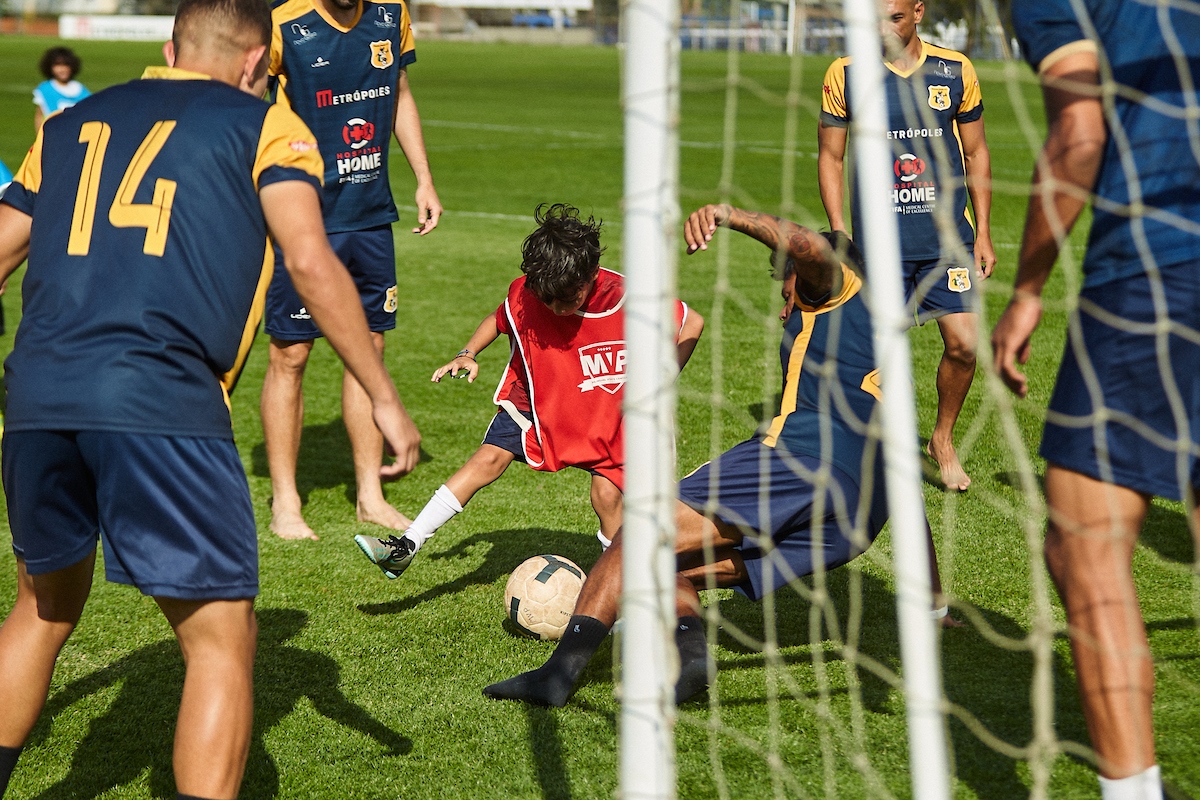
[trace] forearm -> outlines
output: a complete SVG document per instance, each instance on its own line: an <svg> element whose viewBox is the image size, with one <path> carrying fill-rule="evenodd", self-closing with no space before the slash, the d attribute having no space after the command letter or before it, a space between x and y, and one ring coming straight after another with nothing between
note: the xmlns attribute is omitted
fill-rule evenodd
<svg viewBox="0 0 1200 800"><path fill-rule="evenodd" d="M992 201L992 181L989 149L982 147L964 157L967 190L975 220L976 234L977 238L990 240L990 216Z"/></svg>
<svg viewBox="0 0 1200 800"><path fill-rule="evenodd" d="M469 351L472 357L476 356L484 350L499 337L495 311L482 321L468 341L464 350Z"/></svg>
<svg viewBox="0 0 1200 800"><path fill-rule="evenodd" d="M844 161L823 154L818 156L818 178L820 198L825 209L831 230L839 231L846 231L843 209L844 203Z"/></svg>
<svg viewBox="0 0 1200 800"><path fill-rule="evenodd" d="M1104 141L1093 138L1089 141L1066 142L1060 132L1052 131L1038 160L1022 238L1017 275L1014 285L1014 292L1040 295L1066 238L1086 206L1098 172Z"/></svg>
<svg viewBox="0 0 1200 800"><path fill-rule="evenodd" d="M433 179L426 151L420 117L417 105L409 87L406 74L402 72L398 88L393 125L394 135L415 177L418 187L433 187Z"/></svg>

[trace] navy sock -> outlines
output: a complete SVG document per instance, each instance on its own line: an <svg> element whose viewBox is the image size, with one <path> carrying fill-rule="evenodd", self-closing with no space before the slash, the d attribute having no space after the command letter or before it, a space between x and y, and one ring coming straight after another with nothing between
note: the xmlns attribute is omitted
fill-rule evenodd
<svg viewBox="0 0 1200 800"><path fill-rule="evenodd" d="M486 687L483 692L486 696L496 699L514 699L541 705L560 707L564 706L580 675L607 635L609 628L597 619L583 615L575 615L570 620L562 638L548 661L540 668Z"/></svg>
<svg viewBox="0 0 1200 800"><path fill-rule="evenodd" d="M675 635L675 642L679 653L680 663L680 675L675 688L675 699L677 704L684 702L707 689L709 684L708 667L708 652L704 624L701 618L695 616L679 617Z"/></svg>
<svg viewBox="0 0 1200 800"><path fill-rule="evenodd" d="M177 800L208 800L202 797L190 795L185 794L177 792L176 796Z"/></svg>
<svg viewBox="0 0 1200 800"><path fill-rule="evenodd" d="M14 770L20 755L22 751L21 747L13 748L0 746L0 798L4 795L11 776Z"/></svg>

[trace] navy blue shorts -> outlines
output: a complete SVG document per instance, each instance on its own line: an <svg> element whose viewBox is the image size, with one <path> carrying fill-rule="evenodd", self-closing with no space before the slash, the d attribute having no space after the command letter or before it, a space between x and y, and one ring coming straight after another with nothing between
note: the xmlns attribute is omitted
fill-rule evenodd
<svg viewBox="0 0 1200 800"><path fill-rule="evenodd" d="M861 497L858 482L836 467L829 465L830 477L822 492L812 483L822 465L819 458L791 455L754 439L740 443L679 481L679 500L701 513L710 513L727 524L738 527L745 536L738 548L748 570L748 582L737 588L752 600L813 572L818 558L827 570L841 566L863 552L877 536L887 519L885 491L881 483L869 497ZM709 486L715 468L717 486ZM822 500L818 518L817 501Z"/></svg>
<svg viewBox="0 0 1200 800"><path fill-rule="evenodd" d="M238 599L254 597L258 591L257 533L244 468L232 441L213 438L177 437L96 431L6 431L3 438L2 471L14 552L34 575L47 573L75 564L94 550L98 536L102 541L107 580L135 586L147 595L188 600Z"/></svg>
<svg viewBox="0 0 1200 800"><path fill-rule="evenodd" d="M369 328L376 333L394 329L397 295L394 241L390 224L364 230L328 234L330 245L338 257L346 266L358 289ZM265 330L271 336L284 341L311 341L321 336L294 287L285 267L281 252L276 247L274 274L266 296L264 319Z"/></svg>
<svg viewBox="0 0 1200 800"><path fill-rule="evenodd" d="M1081 290L1078 314L1080 334L1068 327L1068 340L1047 415L1040 452L1047 461L1094 478L1153 495L1180 500L1189 487L1200 486L1200 346L1195 342L1200 330L1200 284L1194 264L1165 268L1162 273L1167 314L1176 328L1186 330L1192 340L1173 334L1166 339L1165 364L1160 363L1154 326L1156 317L1149 277L1139 275ZM1171 396L1191 435L1181 442ZM1081 368L1079 350L1086 351L1087 370ZM1084 376L1089 372L1096 374L1093 388Z"/></svg>
<svg viewBox="0 0 1200 800"><path fill-rule="evenodd" d="M495 446L512 453L517 461L527 464L523 447L524 433L521 428L505 409L500 409L494 416L486 432L482 443ZM522 415L532 424L532 412L521 411Z"/></svg>
<svg viewBox="0 0 1200 800"><path fill-rule="evenodd" d="M964 266L939 259L901 262L902 278L908 311L920 322L953 313L970 312L979 314L980 304L979 291L975 285L974 266Z"/></svg>

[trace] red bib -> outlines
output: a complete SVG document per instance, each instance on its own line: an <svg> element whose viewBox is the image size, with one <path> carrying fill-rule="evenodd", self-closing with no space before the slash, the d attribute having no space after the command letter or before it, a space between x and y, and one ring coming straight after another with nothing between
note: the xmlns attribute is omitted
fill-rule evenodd
<svg viewBox="0 0 1200 800"><path fill-rule="evenodd" d="M583 308L571 316L558 317L526 288L524 275L513 282L500 312L505 318L500 328L511 336L511 358L493 398L524 429L524 453L529 467L548 472L571 466L599 473L623 490L623 425L622 406L626 359L623 312L624 292L622 275L601 268L594 289ZM527 394L532 423L518 412Z"/></svg>

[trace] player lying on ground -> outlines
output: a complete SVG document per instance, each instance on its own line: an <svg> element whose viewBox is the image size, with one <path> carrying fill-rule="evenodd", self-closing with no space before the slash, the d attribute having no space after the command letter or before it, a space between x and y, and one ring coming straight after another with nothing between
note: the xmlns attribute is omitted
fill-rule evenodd
<svg viewBox="0 0 1200 800"><path fill-rule="evenodd" d="M712 204L695 211L684 225L689 254L706 248L717 226L728 226L771 247L777 277L782 278L784 332L781 347L784 381L782 408L765 433L736 446L680 481L677 509L677 644L681 669L675 700L682 703L708 686L707 651L697 588L706 588L709 580L757 599L803 576L841 566L866 550L887 520L881 447L870 426L879 395L870 316L861 292L863 285L858 250L843 233L820 234L780 218ZM617 619L621 590L622 537L619 533L591 570L561 641L545 666L483 689L488 696L562 707L574 688L576 680ZM931 580L936 594L941 590L930 538ZM933 613L947 625L956 624L942 608ZM705 561L705 544L712 546L713 561ZM720 480L710 486L710 471L717 469Z"/></svg>
<svg viewBox="0 0 1200 800"><path fill-rule="evenodd" d="M106 577L152 595L177 636L186 667L174 740L174 776L179 797L233 798L238 794L251 738L256 624L252 601L258 590L257 531L246 477L233 440L227 396L256 330L268 230L285 254L292 278L318 325L371 397L375 423L398 454L389 474L410 471L419 456L419 437L371 340L354 284L328 244L321 223L318 189L323 169L313 136L291 110L262 102L272 21L266 0L182 0L166 55L170 68L151 67L140 80L112 87L47 120L0 206L0 282L28 257L21 331L6 364L8 426L4 434L3 475L16 560L17 600L0 629L0 796L46 700L57 657L80 618L92 584L98 538L104 542Z"/></svg>
<svg viewBox="0 0 1200 800"><path fill-rule="evenodd" d="M479 449L434 495L402 537L354 537L362 551L392 579L401 575L424 542L464 507L476 492L498 479L515 459L537 470L556 471L567 466L588 470L592 474L591 500L601 524L600 539L606 544L620 527L623 483L623 430L621 406L625 379L625 359L622 275L600 268L600 222L580 219L578 209L563 204L539 206L534 215L539 227L523 241L521 270L526 274L511 283L505 302L482 321L464 349L431 376L434 382L463 370L472 383L478 374L477 355L503 333L510 338L510 360L493 399L499 407ZM692 354L703 329L704 319L677 300L677 350L680 369Z"/></svg>

